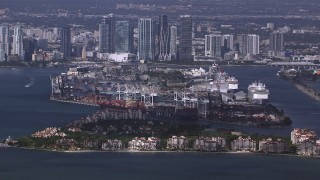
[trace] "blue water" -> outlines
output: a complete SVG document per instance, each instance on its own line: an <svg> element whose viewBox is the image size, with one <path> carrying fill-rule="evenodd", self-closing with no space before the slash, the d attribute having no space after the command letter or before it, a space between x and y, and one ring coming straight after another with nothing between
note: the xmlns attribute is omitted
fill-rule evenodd
<svg viewBox="0 0 320 180"><path fill-rule="evenodd" d="M320 159L278 156L243 154L199 153L110 153L62 153L27 150L12 148L0 148L0 180L13 179L120 179L182 179L186 180L201 179L300 179L305 178L320 179L319 173ZM49 100L50 90L49 74L53 75L61 72L61 69L19 68L14 69L8 68L0 68L0 140L10 135L15 137L28 134L48 126L59 126L95 111L97 108L69 104L57 103ZM320 135L320 104L298 90L292 85L276 76L277 69L269 67L225 67L226 71L240 79L240 88L246 89L249 83L255 80L265 82L271 92L270 101L285 111L293 120L293 127L302 127L316 130ZM289 136L290 129L274 129L242 128L251 132L261 132L269 134L284 134ZM35 83L27 89L25 86L33 78Z"/></svg>
<svg viewBox="0 0 320 180"><path fill-rule="evenodd" d="M320 134L320 102L313 99L307 95L298 90L293 84L280 78L276 74L278 69L271 67L251 67L247 66L243 67L224 67L224 70L239 80L240 84L239 88L247 92L248 85L255 81L260 81L266 84L267 87L270 91L270 102L274 105L283 110L291 118L293 122L292 127L305 128L315 130L317 134ZM287 137L290 130L284 131L280 129L263 129L255 130L251 130L257 132L262 131L267 133L271 132L275 134L283 134L283 132L287 133Z"/></svg>
<svg viewBox="0 0 320 180"><path fill-rule="evenodd" d="M87 114L95 112L96 108L91 107L68 104L53 102L49 100L51 90L50 83L50 74L53 75L60 73L63 69L35 68L0 68L0 139L3 139L10 135L14 137L23 135L27 135L37 130L50 126L60 126L68 122L73 121ZM28 87L24 86L29 83L31 78L34 82L32 86Z"/></svg>
<svg viewBox="0 0 320 180"><path fill-rule="evenodd" d="M320 179L319 169L320 163L320 158L313 159L309 158L278 156L243 154L202 153L185 153L181 152L175 153L113 153L60 153L13 149L0 149L0 179L37 179L41 180L60 179L93 179L97 180L101 179L124 180L130 179L135 180L145 179L146 180L159 180L166 179L170 180L181 179L185 180L212 179L293 179Z"/></svg>

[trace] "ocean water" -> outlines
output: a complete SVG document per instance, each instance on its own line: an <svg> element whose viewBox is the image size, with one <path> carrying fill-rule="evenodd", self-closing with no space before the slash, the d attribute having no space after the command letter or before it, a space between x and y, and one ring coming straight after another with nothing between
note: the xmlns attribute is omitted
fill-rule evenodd
<svg viewBox="0 0 320 180"><path fill-rule="evenodd" d="M211 153L176 152L146 153L120 153L116 152L100 153L62 153L15 149L0 149L0 179L18 180L23 179L27 180L32 179L47 180L56 179L60 180L75 179L81 180L90 179L98 180L102 179L125 180L129 179L134 180L181 180L197 180L202 179L206 180L217 179L244 179L249 180L257 179L261 180L280 179L320 179L319 169L320 163L320 158L310 158L269 155L241 154Z"/></svg>
<svg viewBox="0 0 320 180"><path fill-rule="evenodd" d="M14 137L27 135L33 132L49 126L60 126L68 122L73 121L87 114L95 112L97 108L86 106L53 102L49 100L49 97L51 92L50 79L50 75L55 75L60 73L63 69L39 68L0 68L0 140L10 136ZM34 83L29 87L25 87L25 85L30 84L30 80Z"/></svg>
<svg viewBox="0 0 320 180"><path fill-rule="evenodd" d="M320 158L298 157L246 154L202 153L187 153L181 152L163 153L123 153L113 152L91 153L65 153L38 151L13 148L0 148L0 180L13 179L131 179L182 179L186 180L207 179L300 179L304 178L315 179L320 179L319 167L320 163ZM49 76L60 73L63 69L37 68L0 68L0 140L10 135L14 137L26 135L48 126L60 126L97 110L93 107L53 102L49 100L50 90ZM283 109L292 118L294 127L310 128L320 134L320 103L299 91L291 84L281 79L276 76L277 69L270 67L223 67L227 72L240 80L240 88L245 90L252 81L260 81L265 83L271 92L270 101L277 106ZM266 129L231 126L225 127L243 130L250 132L257 132L267 134L281 134L288 136L291 129ZM29 87L25 87L33 78L34 84Z"/></svg>

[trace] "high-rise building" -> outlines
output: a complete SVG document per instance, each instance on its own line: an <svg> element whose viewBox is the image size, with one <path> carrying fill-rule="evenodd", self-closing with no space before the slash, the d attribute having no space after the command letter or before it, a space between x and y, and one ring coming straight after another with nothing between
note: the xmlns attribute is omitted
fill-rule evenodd
<svg viewBox="0 0 320 180"><path fill-rule="evenodd" d="M218 34L210 34L205 36L205 56L213 57L218 58L222 58L222 41L223 43L222 35Z"/></svg>
<svg viewBox="0 0 320 180"><path fill-rule="evenodd" d="M9 32L10 34L10 29L8 25L2 25L0 28L0 61L4 61L7 60L7 59L10 54L10 37Z"/></svg>
<svg viewBox="0 0 320 180"><path fill-rule="evenodd" d="M183 61L187 60L191 60L193 59L192 52L192 17L189 15L182 15L184 16L180 16L180 21L179 19L180 24L179 29L179 45L178 52L179 60L183 60Z"/></svg>
<svg viewBox="0 0 320 180"><path fill-rule="evenodd" d="M171 26L170 29L170 50L171 60L176 60L177 58L177 27L175 26Z"/></svg>
<svg viewBox="0 0 320 180"><path fill-rule="evenodd" d="M14 28L13 45L12 50L12 54L18 55L21 60L25 59L24 58L23 45L23 33L22 29L20 25L18 25Z"/></svg>
<svg viewBox="0 0 320 180"><path fill-rule="evenodd" d="M159 52L158 60L161 61L166 61L171 60L170 51L170 32L167 15L160 15L159 18L158 42Z"/></svg>
<svg viewBox="0 0 320 180"><path fill-rule="evenodd" d="M247 35L245 34L240 34L238 35L237 36L237 41L238 43L237 42L239 53L240 55L245 56L247 55Z"/></svg>
<svg viewBox="0 0 320 180"><path fill-rule="evenodd" d="M133 29L129 22L130 21L116 21L115 24L115 52L132 52L133 50Z"/></svg>
<svg viewBox="0 0 320 180"><path fill-rule="evenodd" d="M23 44L24 54L25 52L24 57L24 61L28 62L32 61L32 55L36 49L37 45L37 40L33 38L27 38L23 39Z"/></svg>
<svg viewBox="0 0 320 180"><path fill-rule="evenodd" d="M61 31L61 38L60 49L62 50L60 50L63 54L64 59L67 58L69 58L71 55L71 48L72 50L71 41L71 32L70 28L63 28Z"/></svg>
<svg viewBox="0 0 320 180"><path fill-rule="evenodd" d="M138 25L139 36L138 43L138 59L141 60L151 61L155 59L155 29L155 23L152 19L148 18L144 18L139 20Z"/></svg>
<svg viewBox="0 0 320 180"><path fill-rule="evenodd" d="M247 54L256 55L260 53L259 47L260 43L260 39L259 35L251 34L250 33L247 37Z"/></svg>
<svg viewBox="0 0 320 180"><path fill-rule="evenodd" d="M234 36L230 34L226 34L224 35L223 36L223 40L222 45L224 48L224 52L227 52L231 50L234 50L234 41L233 43Z"/></svg>
<svg viewBox="0 0 320 180"><path fill-rule="evenodd" d="M108 15L103 17L102 20L102 24L99 25L99 52L102 53L114 53L115 51L115 18L114 14L110 14Z"/></svg>
<svg viewBox="0 0 320 180"><path fill-rule="evenodd" d="M283 50L284 43L283 38L283 33L277 32L275 32L270 34L270 43L269 50L271 51L278 52L282 52Z"/></svg>
<svg viewBox="0 0 320 180"><path fill-rule="evenodd" d="M38 38L37 39L37 48L43 50L43 51L47 51L48 47L48 39Z"/></svg>
<svg viewBox="0 0 320 180"><path fill-rule="evenodd" d="M260 53L259 47L260 41L259 35L251 34L240 34L242 35L238 35L239 51L242 56L245 56L249 54L254 55L256 55Z"/></svg>

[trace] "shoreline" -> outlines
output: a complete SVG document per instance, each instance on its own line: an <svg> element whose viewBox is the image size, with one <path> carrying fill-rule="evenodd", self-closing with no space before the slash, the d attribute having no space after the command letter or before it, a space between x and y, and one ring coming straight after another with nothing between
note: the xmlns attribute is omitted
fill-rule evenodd
<svg viewBox="0 0 320 180"><path fill-rule="evenodd" d="M135 150L118 150L114 151L100 150L86 150L72 151L68 150L62 151L56 151L48 149L29 148L27 147L18 147L10 146L5 148L13 148L25 150L37 151L50 152L54 153L75 154L96 153L123 153L144 154L148 154L169 153L190 153L203 154L201 153L210 154L236 154L251 155L272 156L293 157L299 158L303 158L320 159L320 156L309 156L294 154L287 154L267 153L262 152L242 151L201 151L189 150L181 151L183 150L178 151L162 150L143 151Z"/></svg>

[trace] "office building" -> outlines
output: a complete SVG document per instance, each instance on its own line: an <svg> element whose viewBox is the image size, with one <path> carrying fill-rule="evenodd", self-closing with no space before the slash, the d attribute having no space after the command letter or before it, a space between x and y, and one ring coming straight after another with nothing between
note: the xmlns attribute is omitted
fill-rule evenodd
<svg viewBox="0 0 320 180"><path fill-rule="evenodd" d="M43 51L47 51L48 47L48 39L38 38L37 41L37 48L43 50Z"/></svg>
<svg viewBox="0 0 320 180"><path fill-rule="evenodd" d="M154 60L155 56L155 29L155 23L152 19L148 18L142 18L144 19L140 19L138 23L138 31L139 36L138 43L138 59L141 60L151 61Z"/></svg>
<svg viewBox="0 0 320 180"><path fill-rule="evenodd" d="M2 25L0 28L0 61L4 61L7 60L7 59L10 54L10 40L9 36L10 38L9 32L10 34L10 30L8 25Z"/></svg>
<svg viewBox="0 0 320 180"><path fill-rule="evenodd" d="M115 24L115 52L119 53L120 52L125 52L123 53L132 52L133 50L133 29L129 22L130 21L116 21Z"/></svg>
<svg viewBox="0 0 320 180"><path fill-rule="evenodd" d="M102 23L99 26L99 52L102 53L114 53L115 51L115 18L114 14L110 14L106 16L105 15L102 19Z"/></svg>
<svg viewBox="0 0 320 180"><path fill-rule="evenodd" d="M33 38L25 38L24 40L23 38L23 43L24 57L24 61L29 62L33 61L32 60L32 55L36 49L37 47L37 40Z"/></svg>
<svg viewBox="0 0 320 180"><path fill-rule="evenodd" d="M178 51L179 59L180 61L184 61L193 60L192 49L192 17L189 15L182 15L184 16L180 16L179 24L180 22L179 31L179 44Z"/></svg>
<svg viewBox="0 0 320 180"><path fill-rule="evenodd" d="M176 60L177 58L177 27L175 26L171 26L170 29L170 50L171 60Z"/></svg>
<svg viewBox="0 0 320 180"><path fill-rule="evenodd" d="M71 32L70 28L63 28L61 31L60 49L61 53L63 53L63 55L64 59L69 58L71 55L71 47L72 49L71 42Z"/></svg>
<svg viewBox="0 0 320 180"><path fill-rule="evenodd" d="M161 61L166 61L171 60L170 51L170 32L167 15L160 15L159 18L159 24L158 37L158 41L159 53L158 60Z"/></svg>

